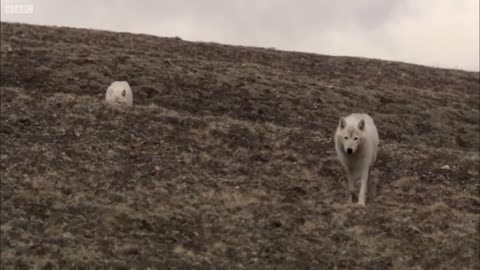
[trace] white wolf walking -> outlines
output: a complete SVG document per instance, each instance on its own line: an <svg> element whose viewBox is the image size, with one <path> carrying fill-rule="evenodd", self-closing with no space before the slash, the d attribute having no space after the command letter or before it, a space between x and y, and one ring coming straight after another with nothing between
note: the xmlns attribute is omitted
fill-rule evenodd
<svg viewBox="0 0 480 270"><path fill-rule="evenodd" d="M359 205L365 205L367 189L371 170L376 159L377 151L379 140L378 132L373 120L368 114L360 113L353 113L348 116L340 118L334 139L337 156L347 175L348 181L348 194L350 204L353 200L354 190L354 181L361 180L361 185L358 200Z"/></svg>

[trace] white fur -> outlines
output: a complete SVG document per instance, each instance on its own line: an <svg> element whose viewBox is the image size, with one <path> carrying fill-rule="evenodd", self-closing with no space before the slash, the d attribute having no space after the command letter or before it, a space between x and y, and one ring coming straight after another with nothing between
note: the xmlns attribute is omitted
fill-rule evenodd
<svg viewBox="0 0 480 270"><path fill-rule="evenodd" d="M368 181L369 181L371 170L376 159L377 151L379 140L377 129L373 120L368 114L360 113L353 113L346 117L340 119L334 136L335 146L337 156L347 175L348 181L349 202L352 202L354 191L354 181L360 179L361 185L358 200L359 205L365 205ZM352 153L347 153L350 147ZM362 122L364 123L362 131Z"/></svg>
<svg viewBox="0 0 480 270"><path fill-rule="evenodd" d="M121 105L132 106L133 104L133 94L128 82L124 81L115 81L108 87L106 92L105 99L106 102L113 105Z"/></svg>

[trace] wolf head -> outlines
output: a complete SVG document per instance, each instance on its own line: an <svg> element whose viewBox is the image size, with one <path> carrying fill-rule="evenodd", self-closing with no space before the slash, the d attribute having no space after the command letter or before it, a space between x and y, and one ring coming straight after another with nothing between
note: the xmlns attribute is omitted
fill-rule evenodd
<svg viewBox="0 0 480 270"><path fill-rule="evenodd" d="M108 87L106 95L106 101L114 105L121 105L132 106L133 101L133 97L131 89L128 83L124 81L118 82L114 82Z"/></svg>
<svg viewBox="0 0 480 270"><path fill-rule="evenodd" d="M365 120L361 120L356 122L348 121L344 117L340 118L336 135L338 140L343 147L343 150L346 154L351 155L355 154L359 150L363 137L364 139Z"/></svg>
<svg viewBox="0 0 480 270"><path fill-rule="evenodd" d="M125 104L126 106L127 102L126 93L126 89L123 89L119 95L115 96L114 103L121 105Z"/></svg>

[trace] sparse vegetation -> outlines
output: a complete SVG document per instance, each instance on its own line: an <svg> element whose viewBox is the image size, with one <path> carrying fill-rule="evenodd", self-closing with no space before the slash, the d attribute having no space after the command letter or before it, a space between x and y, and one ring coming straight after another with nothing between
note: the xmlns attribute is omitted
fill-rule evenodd
<svg viewBox="0 0 480 270"><path fill-rule="evenodd" d="M0 166L1 188L0 237L2 269L136 268L141 269L475 269L480 268L479 99L479 73L433 68L402 63L286 52L264 49L187 42L180 39L76 29L1 23L1 57ZM343 173L335 157L332 139L338 116L362 110L374 116L381 138L376 174L380 182L376 198L364 208L346 204ZM131 85L137 105L130 109L108 107L103 101L106 88L114 80L127 80Z"/></svg>

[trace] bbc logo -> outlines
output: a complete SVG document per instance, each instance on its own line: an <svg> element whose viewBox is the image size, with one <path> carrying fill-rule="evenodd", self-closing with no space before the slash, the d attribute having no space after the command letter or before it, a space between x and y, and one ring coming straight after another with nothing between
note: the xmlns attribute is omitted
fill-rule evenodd
<svg viewBox="0 0 480 270"><path fill-rule="evenodd" d="M4 10L6 14L32 14L34 9L34 6L32 5L17 5L9 4L11 5L6 5L4 6Z"/></svg>

